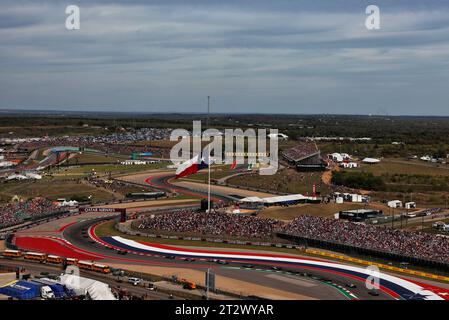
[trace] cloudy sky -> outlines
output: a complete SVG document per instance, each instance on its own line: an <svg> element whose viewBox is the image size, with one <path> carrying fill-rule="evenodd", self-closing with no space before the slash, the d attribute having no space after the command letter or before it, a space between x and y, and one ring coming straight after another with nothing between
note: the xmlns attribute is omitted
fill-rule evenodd
<svg viewBox="0 0 449 320"><path fill-rule="evenodd" d="M212 110L216 112L401 114L449 115L449 1L403 0L292 0L209 0L111 1L93 0L45 1L0 0L0 109L36 109L171 112L200 112L205 110L206 95L212 96ZM72 4L79 5L81 13L81 30L65 30L65 7ZM365 7L370 4L379 5L381 12L381 30L365 29Z"/></svg>

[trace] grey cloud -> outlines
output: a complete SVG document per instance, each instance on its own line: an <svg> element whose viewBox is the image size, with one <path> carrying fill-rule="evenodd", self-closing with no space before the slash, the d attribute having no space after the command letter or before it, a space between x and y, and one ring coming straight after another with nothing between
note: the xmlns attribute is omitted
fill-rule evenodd
<svg viewBox="0 0 449 320"><path fill-rule="evenodd" d="M147 110L198 111L198 102L207 94L216 96L217 106L230 111L241 111L242 105L250 112L294 112L311 110L325 112L367 112L379 104L394 105L395 112L402 113L431 97L429 110L436 114L447 114L448 93L439 82L448 80L449 29L449 5L440 0L424 7L417 1L378 1L383 19L382 30L371 32L364 28L364 1L116 1L76 1L81 7L81 30L70 32L64 29L64 2L50 1L5 1L0 2L0 33L0 108L45 106L67 108L74 102L66 100L72 90L78 93L78 107ZM371 91L377 93L380 100L363 102ZM334 3L343 4L338 9Z"/></svg>

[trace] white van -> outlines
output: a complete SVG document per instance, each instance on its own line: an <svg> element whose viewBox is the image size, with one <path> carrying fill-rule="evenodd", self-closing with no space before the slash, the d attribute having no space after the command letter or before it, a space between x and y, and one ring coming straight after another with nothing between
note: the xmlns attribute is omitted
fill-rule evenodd
<svg viewBox="0 0 449 320"><path fill-rule="evenodd" d="M41 297L44 299L53 299L55 298L55 294L54 293L50 287L51 286L42 286L41 289Z"/></svg>
<svg viewBox="0 0 449 320"><path fill-rule="evenodd" d="M137 286L140 282L141 284L142 279L134 277L129 277L128 280L128 282L134 285L135 286Z"/></svg>

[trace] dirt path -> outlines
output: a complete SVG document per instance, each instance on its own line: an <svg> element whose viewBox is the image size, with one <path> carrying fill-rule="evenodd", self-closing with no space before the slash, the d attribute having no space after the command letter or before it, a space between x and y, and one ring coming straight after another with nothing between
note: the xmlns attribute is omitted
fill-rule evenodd
<svg viewBox="0 0 449 320"><path fill-rule="evenodd" d="M332 164L330 170L326 170L322 175L322 179L323 183L329 186L332 186L332 181L331 183L332 177L332 172L335 171L340 171L340 167L338 165Z"/></svg>

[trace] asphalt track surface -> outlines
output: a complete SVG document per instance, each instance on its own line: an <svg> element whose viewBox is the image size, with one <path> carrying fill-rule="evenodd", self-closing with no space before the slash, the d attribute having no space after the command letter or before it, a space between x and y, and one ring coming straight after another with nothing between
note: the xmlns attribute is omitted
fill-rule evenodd
<svg viewBox="0 0 449 320"><path fill-rule="evenodd" d="M203 199L207 199L207 193L201 190L193 190L186 187L181 186L170 183L170 179L175 179L176 175L171 173L156 175L145 180L145 183L149 184L149 185L168 192L176 192L184 195L196 197ZM238 199L238 198L228 195L218 193L213 190L213 186L211 186L211 200L215 202L223 202L234 201Z"/></svg>
<svg viewBox="0 0 449 320"><path fill-rule="evenodd" d="M377 290L378 296L371 295L365 285L365 279L337 272L324 268L314 268L292 263L278 263L271 261L240 259L231 259L229 264L223 265L208 261L184 261L182 255L177 255L176 259L168 259L162 256L135 254L124 248L128 253L124 255L119 255L116 250L107 247L95 241L89 237L87 230L105 218L82 221L72 224L64 229L62 237L71 244L73 250L88 256L93 255L99 256L103 263L115 263L135 265L144 265L164 267L184 268L205 271L209 268L214 268L216 275L257 284L266 287L317 299L349 299L333 285L342 287L349 291L359 299L393 299L393 296L381 290ZM150 185L166 191L179 193L200 198L206 198L208 194L200 190L194 190L181 186L171 184L169 180L175 177L173 173L168 172L147 178L145 182ZM236 199L229 195L217 194L211 187L212 200L226 202ZM283 270L273 270L272 266L280 266ZM355 288L345 287L350 283L356 284ZM245 268L247 264L255 265L251 268ZM308 275L300 275L305 272Z"/></svg>
<svg viewBox="0 0 449 320"><path fill-rule="evenodd" d="M220 265L214 262L200 261L185 261L178 257L175 259L168 259L164 257L149 256L136 254L129 252L125 255L119 255L116 251L97 243L93 242L91 238L82 236L89 228L104 219L84 221L73 225L64 230L64 238L77 248L91 253L100 255L104 257L102 262L107 263L115 262L123 264L146 265L185 268L205 271L209 268L214 268L216 275L258 284L263 286L306 296L317 299L348 299L341 292L324 281L332 282L343 287L350 283L356 284L357 288L348 288L358 299L391 299L392 297L379 290L379 296L373 296L369 294L364 282L319 270L311 270L299 266L270 263L270 264L253 261L232 262L226 265ZM308 276L286 274L287 271L293 271L301 273L307 272ZM276 265L282 266L282 270L278 271L274 271L270 268ZM245 268L244 266L249 264L254 265L254 268Z"/></svg>

